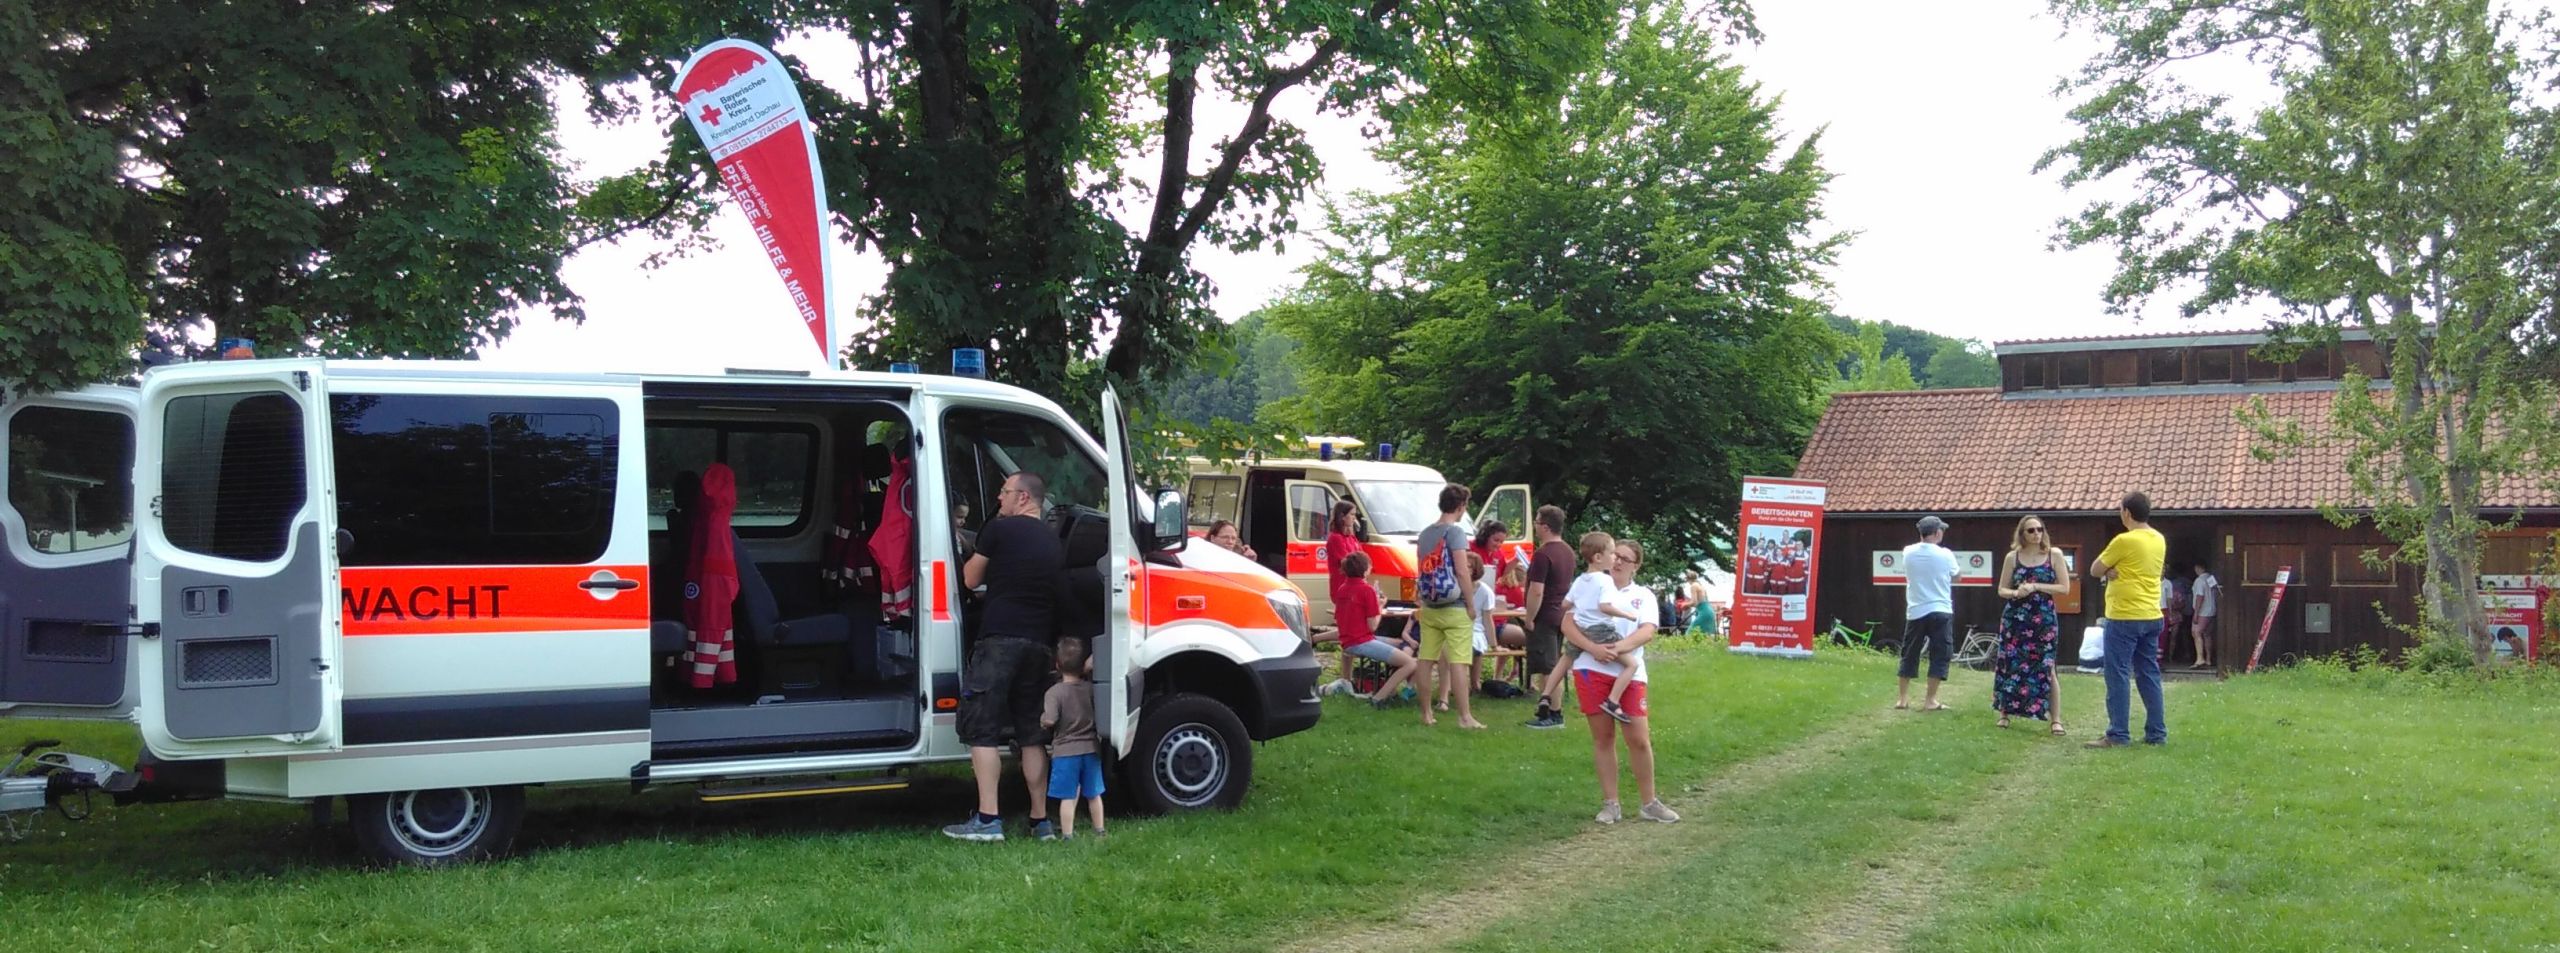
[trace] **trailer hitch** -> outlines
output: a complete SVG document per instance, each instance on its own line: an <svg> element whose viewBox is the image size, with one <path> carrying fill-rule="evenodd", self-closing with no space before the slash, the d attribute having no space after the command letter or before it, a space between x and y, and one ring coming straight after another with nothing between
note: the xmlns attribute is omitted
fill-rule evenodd
<svg viewBox="0 0 2560 953"><path fill-rule="evenodd" d="M0 776L0 840L20 840L32 832L43 809L52 808L68 820L84 820L91 815L91 796L102 791L112 795L131 791L139 780L133 773L107 761L67 752L44 750L60 746L60 740L43 739L26 742Z"/></svg>

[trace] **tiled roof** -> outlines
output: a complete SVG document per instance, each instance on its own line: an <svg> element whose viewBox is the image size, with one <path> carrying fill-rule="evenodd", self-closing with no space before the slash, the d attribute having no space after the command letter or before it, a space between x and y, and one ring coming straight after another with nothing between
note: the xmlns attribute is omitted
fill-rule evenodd
<svg viewBox="0 0 2560 953"><path fill-rule="evenodd" d="M1829 483L1828 511L1881 513L1993 511L2112 512L2125 491L2144 490L2160 511L2310 509L2325 501L2352 505L2343 448L2316 447L2262 464L2249 453L2255 435L2234 416L2251 395L2232 393L2162 393L2006 399L1994 389L1839 394L1833 398L1801 459L1795 476ZM2260 394L2278 417L2314 422L2326 420L2333 390ZM2560 497L2533 487L2510 486L2493 495L2490 506L2560 507Z"/></svg>

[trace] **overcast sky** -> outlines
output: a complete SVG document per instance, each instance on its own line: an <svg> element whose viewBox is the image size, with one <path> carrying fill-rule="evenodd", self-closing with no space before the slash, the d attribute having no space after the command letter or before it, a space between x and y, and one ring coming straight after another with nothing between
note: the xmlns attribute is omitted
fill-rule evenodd
<svg viewBox="0 0 2560 953"><path fill-rule="evenodd" d="M1957 337L1989 340L2188 329L2162 308L2140 322L2107 315L2099 298L2111 264L2106 249L2060 252L2047 249L2054 222L2087 201L2031 170L2038 155L2073 132L2052 89L2095 48L2084 38L2064 37L2039 0L1971 0L1958 4L1833 0L1759 3L1764 43L1734 51L1749 75L1782 101L1781 119L1790 137L1824 128L1823 164L1837 176L1825 200L1829 227L1856 234L1831 273L1833 305L1843 315L1902 323ZM559 367L642 369L809 366L817 355L763 253L735 212L725 212L713 228L721 247L650 271L639 264L656 246L643 240L589 249L569 262L565 278L586 300L589 320L583 327L535 318L487 356L494 362ZM1199 250L1194 261L1218 285L1217 311L1233 320L1292 286L1314 243L1296 240L1285 254ZM1355 123L1310 116L1311 94L1298 90L1280 101L1281 113L1306 123L1328 166L1324 194L1393 188L1392 172L1364 154ZM663 152L663 128L645 125L604 128L581 125L562 130L562 145L590 177L627 171ZM883 265L839 244L834 260L840 334L849 333L855 299L878 288ZM1228 107L1203 117L1201 155L1241 114ZM805 40L787 51L810 60L819 82L836 50ZM2245 319L2225 317L2195 326L2246 326Z"/></svg>

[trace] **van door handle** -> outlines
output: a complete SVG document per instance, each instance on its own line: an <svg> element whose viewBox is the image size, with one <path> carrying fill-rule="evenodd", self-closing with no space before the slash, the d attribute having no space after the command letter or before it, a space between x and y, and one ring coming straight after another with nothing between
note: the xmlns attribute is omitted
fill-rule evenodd
<svg viewBox="0 0 2560 953"><path fill-rule="evenodd" d="M586 590L600 598L609 598L611 594L638 588L639 583L635 580L621 578L610 569L599 569L587 579L577 584L580 588Z"/></svg>

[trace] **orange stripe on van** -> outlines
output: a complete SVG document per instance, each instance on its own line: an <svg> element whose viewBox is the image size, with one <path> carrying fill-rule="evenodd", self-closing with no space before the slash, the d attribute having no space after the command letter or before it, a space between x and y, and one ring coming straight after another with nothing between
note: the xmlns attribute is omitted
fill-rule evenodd
<svg viewBox="0 0 2560 953"><path fill-rule="evenodd" d="M1204 618L1242 629L1274 629L1286 627L1264 594L1272 589L1268 577L1258 573L1213 571L1193 568L1150 565L1142 567L1140 588L1132 600L1132 613L1144 611L1144 624L1159 625Z"/></svg>
<svg viewBox="0 0 2560 953"><path fill-rule="evenodd" d="M544 631L647 629L651 618L647 565L599 566L543 566L361 567L340 570L342 632L350 637Z"/></svg>

